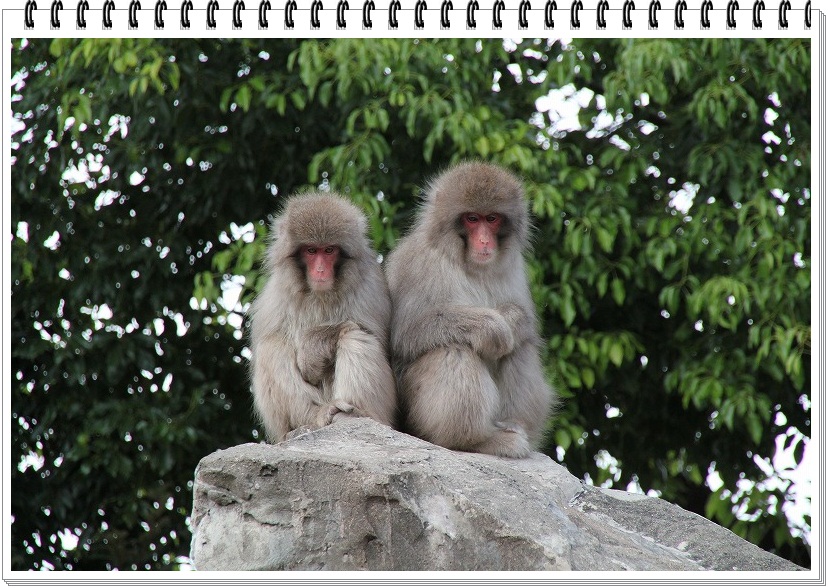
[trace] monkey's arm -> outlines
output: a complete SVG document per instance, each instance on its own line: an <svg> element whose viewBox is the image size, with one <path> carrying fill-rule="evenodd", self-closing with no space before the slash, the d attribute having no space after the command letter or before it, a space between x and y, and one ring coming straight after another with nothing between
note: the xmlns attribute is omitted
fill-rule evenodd
<svg viewBox="0 0 828 588"><path fill-rule="evenodd" d="M296 361L297 367L304 380L310 384L316 386L320 385L324 377L334 366L337 352L337 346L342 336L361 327L352 321L346 321L341 323L321 325L307 330L300 338L296 353Z"/></svg>
<svg viewBox="0 0 828 588"><path fill-rule="evenodd" d="M339 325L324 325L310 329L302 334L297 345L296 354L296 364L299 372L304 380L310 384L316 386L320 385L326 372L333 368L335 358L336 346L339 335Z"/></svg>
<svg viewBox="0 0 828 588"><path fill-rule="evenodd" d="M426 352L436 348L454 345L467 345L484 360L495 360L514 350L515 341L510 324L500 311L491 308L460 305L445 305L430 309L407 321L406 327L393 334L396 340L395 348L403 351L403 356L410 360L416 359Z"/></svg>
<svg viewBox="0 0 828 588"><path fill-rule="evenodd" d="M510 302L501 305L497 307L497 311L502 315L511 329L514 340L514 348L518 347L527 340L537 344L539 340L535 326L535 317L523 307L516 303Z"/></svg>

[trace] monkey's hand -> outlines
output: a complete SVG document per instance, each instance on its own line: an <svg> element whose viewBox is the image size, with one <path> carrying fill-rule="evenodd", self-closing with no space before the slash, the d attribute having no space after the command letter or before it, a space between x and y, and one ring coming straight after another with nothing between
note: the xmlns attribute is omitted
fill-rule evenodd
<svg viewBox="0 0 828 588"><path fill-rule="evenodd" d="M305 381L314 386L319 386L325 376L333 367L335 360L337 342L340 335L340 325L324 325L310 329L303 334L298 343L296 353L296 362L298 370Z"/></svg>
<svg viewBox="0 0 828 588"><path fill-rule="evenodd" d="M475 328L471 334L470 341L473 349L483 360L490 361L497 360L511 352L515 346L515 339L510 325L505 317L499 312L493 309L483 308Z"/></svg>
<svg viewBox="0 0 828 588"><path fill-rule="evenodd" d="M349 320L340 323L323 325L308 330L301 338L297 347L297 367L304 380L313 386L319 386L326 375L333 369L335 364L338 344L345 335L361 328L356 322Z"/></svg>
<svg viewBox="0 0 828 588"><path fill-rule="evenodd" d="M510 302L496 307L510 327L514 338L514 344L516 348L525 341L536 338L536 333L532 318L523 307L515 303Z"/></svg>

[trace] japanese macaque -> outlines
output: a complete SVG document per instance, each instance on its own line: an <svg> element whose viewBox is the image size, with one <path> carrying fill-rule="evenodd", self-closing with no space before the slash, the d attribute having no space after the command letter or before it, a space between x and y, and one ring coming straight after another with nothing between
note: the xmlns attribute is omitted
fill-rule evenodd
<svg viewBox="0 0 828 588"><path fill-rule="evenodd" d="M556 394L545 380L539 357L540 340L523 258L528 242L528 209L519 180L501 167L482 163L464 163L450 169L432 181L414 227L389 256L386 271L392 299L392 358L407 432L447 448L517 458L527 456L539 443Z"/></svg>
<svg viewBox="0 0 828 588"><path fill-rule="evenodd" d="M396 414L396 390L388 356L389 323L391 310L388 288L379 263L366 238L367 219L353 204L335 194L309 193L290 198L280 216L273 222L264 270L269 278L251 308L251 358L254 405L270 442L280 442L299 427L319 428L347 416L367 416L387 425L393 425Z"/></svg>

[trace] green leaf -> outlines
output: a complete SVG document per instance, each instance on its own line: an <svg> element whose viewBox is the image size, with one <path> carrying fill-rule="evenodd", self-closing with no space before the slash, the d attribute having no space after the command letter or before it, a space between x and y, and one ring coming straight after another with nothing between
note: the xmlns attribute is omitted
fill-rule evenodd
<svg viewBox="0 0 828 588"><path fill-rule="evenodd" d="M600 299L606 294L608 283L608 274L602 273L597 276L596 281L596 290Z"/></svg>
<svg viewBox="0 0 828 588"><path fill-rule="evenodd" d="M624 282L618 278L614 278L611 282L611 290L613 299L618 306L622 306L624 302L626 293Z"/></svg>
<svg viewBox="0 0 828 588"><path fill-rule="evenodd" d="M756 413L751 412L746 415L746 425L749 433L754 444L757 445L761 442L764 428L762 422Z"/></svg>
<svg viewBox="0 0 828 588"><path fill-rule="evenodd" d="M243 111L249 111L250 105L252 95L251 91L250 86L246 85L242 85L238 90L235 96L235 101L238 105Z"/></svg>
<svg viewBox="0 0 828 588"><path fill-rule="evenodd" d="M623 361L624 357L624 352L623 348L621 344L617 342L613 342L610 346L608 356L610 360L616 367L620 367Z"/></svg>
<svg viewBox="0 0 828 588"><path fill-rule="evenodd" d="M489 148L489 141L484 137L478 137L475 143L475 148L478 153L483 157L487 157L490 151Z"/></svg>
<svg viewBox="0 0 828 588"><path fill-rule="evenodd" d="M563 320L564 326L570 326L574 321L576 313L574 302L571 297L561 300L560 315Z"/></svg>
<svg viewBox="0 0 828 588"><path fill-rule="evenodd" d="M559 446L565 451L569 448L572 442L572 438L569 431L563 428L560 428L555 431L555 443Z"/></svg>
<svg viewBox="0 0 828 588"><path fill-rule="evenodd" d="M595 373L590 367L586 367L581 370L581 379L583 383L585 388L590 389L594 388L595 380Z"/></svg>
<svg viewBox="0 0 828 588"><path fill-rule="evenodd" d="M304 109L307 103L306 97L301 91L297 90L291 93L290 96L291 100L296 108L300 111Z"/></svg>
<svg viewBox="0 0 828 588"><path fill-rule="evenodd" d="M612 233L608 230L601 227L597 227L595 233L598 241L601 248L604 252L611 252L613 247L614 237Z"/></svg>

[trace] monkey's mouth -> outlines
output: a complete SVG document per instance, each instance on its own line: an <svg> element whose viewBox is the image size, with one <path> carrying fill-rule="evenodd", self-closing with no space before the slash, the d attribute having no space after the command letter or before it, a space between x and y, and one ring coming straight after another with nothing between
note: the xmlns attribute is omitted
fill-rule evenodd
<svg viewBox="0 0 828 588"><path fill-rule="evenodd" d="M485 265L491 262L495 257L495 250L491 249L487 249L485 250L473 250L471 253L470 259L474 262L480 265Z"/></svg>
<svg viewBox="0 0 828 588"><path fill-rule="evenodd" d="M327 292L333 289L335 280L331 278L324 278L320 279L315 279L309 280L309 284L311 288L314 292Z"/></svg>

